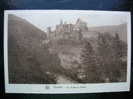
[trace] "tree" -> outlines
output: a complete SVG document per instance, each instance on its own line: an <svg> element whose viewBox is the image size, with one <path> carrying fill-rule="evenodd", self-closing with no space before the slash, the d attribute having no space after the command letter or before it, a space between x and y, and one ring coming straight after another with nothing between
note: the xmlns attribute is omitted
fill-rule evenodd
<svg viewBox="0 0 133 99"><path fill-rule="evenodd" d="M90 42L86 42L84 49L83 48L82 58L81 58L83 66L82 65L83 69L82 72L84 72L85 76L83 80L83 82L88 83L92 83L99 82L99 78L97 74L98 73L97 70L98 69L97 66L97 62L96 55L95 51L94 51L92 46Z"/></svg>
<svg viewBox="0 0 133 99"><path fill-rule="evenodd" d="M98 42L97 52L98 58L99 68L100 66L99 71L104 82L105 80L105 83L107 78L109 82L115 82L119 81L119 80L123 74L122 72L123 70L122 71L123 65L121 65L125 63L122 62L123 54L126 53L122 50L125 50L126 52L126 47L123 46L126 46L124 42L120 40L119 36L116 32L115 36L110 35L109 33L105 33L101 34L99 33L98 38L97 44Z"/></svg>
<svg viewBox="0 0 133 99"><path fill-rule="evenodd" d="M120 39L119 35L117 34L119 33L116 33L114 39L112 47L113 47L113 51L115 58L114 56L114 61L115 65L114 63L115 69L115 73L114 74L116 75L113 75L117 78L115 80L114 78L111 80L115 81L118 81L122 79L125 80L126 80L126 75L125 77L126 73L127 62L126 58L127 60L127 44L121 40Z"/></svg>

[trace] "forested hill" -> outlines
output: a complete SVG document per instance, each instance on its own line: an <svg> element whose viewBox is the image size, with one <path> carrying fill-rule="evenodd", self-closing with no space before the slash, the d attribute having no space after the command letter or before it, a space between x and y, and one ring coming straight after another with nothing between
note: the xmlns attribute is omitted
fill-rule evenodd
<svg viewBox="0 0 133 99"><path fill-rule="evenodd" d="M127 24L121 24L119 25L113 25L105 26L93 27L89 27L88 31L89 29L90 32L94 31L92 32L101 33L108 33L114 36L115 34L116 33L117 33L122 41L127 42Z"/></svg>
<svg viewBox="0 0 133 99"><path fill-rule="evenodd" d="M45 32L42 31L36 27L25 20L14 15L8 15L8 47L9 73L9 82L12 83L48 83L53 82L54 84L54 79L45 73L48 72L56 72L57 69L56 69L52 66L57 64L59 67L59 61L57 56L55 55L51 55L48 50L45 44L41 43L46 39L46 35Z"/></svg>

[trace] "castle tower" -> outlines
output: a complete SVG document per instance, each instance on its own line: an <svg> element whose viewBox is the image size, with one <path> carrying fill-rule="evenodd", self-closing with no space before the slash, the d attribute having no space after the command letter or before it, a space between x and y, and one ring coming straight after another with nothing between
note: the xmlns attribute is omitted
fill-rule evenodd
<svg viewBox="0 0 133 99"><path fill-rule="evenodd" d="M79 18L78 18L75 25L76 30L87 31L88 31L87 23L83 21Z"/></svg>

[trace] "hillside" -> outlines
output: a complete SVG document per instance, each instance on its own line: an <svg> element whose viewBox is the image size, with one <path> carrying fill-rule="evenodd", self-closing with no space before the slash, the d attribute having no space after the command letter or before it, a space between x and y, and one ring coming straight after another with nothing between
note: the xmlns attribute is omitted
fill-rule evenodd
<svg viewBox="0 0 133 99"><path fill-rule="evenodd" d="M25 20L14 15L9 15L8 18L8 46L9 51L8 49L9 71L9 83L52 83L50 82L54 83L54 79L53 77L45 73L47 72L49 73L56 72L58 71L59 61L57 56L55 55L50 54L48 50L46 45L42 43L46 38L46 34L42 31L40 30L36 27ZM56 69L52 66L56 66L57 65Z"/></svg>
<svg viewBox="0 0 133 99"><path fill-rule="evenodd" d="M88 28L89 32L89 34L93 36L96 35L96 33L108 33L114 36L116 32L117 33L118 33L121 40L127 42L127 25L125 24L119 24L121 25L116 25L104 26L94 27L90 27ZM93 34L94 34L95 35L93 35Z"/></svg>

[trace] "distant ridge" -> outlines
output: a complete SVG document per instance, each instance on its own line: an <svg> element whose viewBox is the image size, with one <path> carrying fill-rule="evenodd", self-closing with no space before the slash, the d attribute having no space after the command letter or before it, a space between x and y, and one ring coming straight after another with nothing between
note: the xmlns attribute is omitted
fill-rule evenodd
<svg viewBox="0 0 133 99"><path fill-rule="evenodd" d="M90 33L92 32L92 34L95 33L108 33L112 35L115 35L115 33L119 33L118 34L121 40L127 42L127 24L119 24L121 25L116 25L104 26L94 27L90 27L87 29L91 32Z"/></svg>

